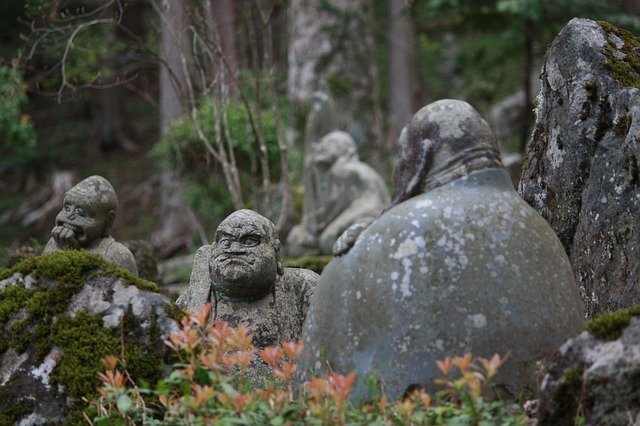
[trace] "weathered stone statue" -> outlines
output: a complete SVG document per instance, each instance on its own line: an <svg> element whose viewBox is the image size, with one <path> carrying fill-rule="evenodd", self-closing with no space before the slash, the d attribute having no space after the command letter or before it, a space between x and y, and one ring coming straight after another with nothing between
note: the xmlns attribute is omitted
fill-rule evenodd
<svg viewBox="0 0 640 426"><path fill-rule="evenodd" d="M569 262L560 242L543 218L518 197L500 161L497 142L489 126L471 106L462 101L443 100L428 105L417 112L400 136L400 160L395 172L395 194L392 206L358 235L349 237L356 242L343 256L334 259L324 270L313 298L303 332L305 347L298 365L299 379L304 380L310 368L322 372L327 364L335 371L344 374L356 370L359 378L354 388L355 398L366 398L366 378L374 373L388 396L398 398L413 384L434 392L433 380L442 374L436 368L435 360L468 352L481 357L510 353L510 358L496 378L498 383L516 392L529 384L532 362L554 351L565 340L583 328L582 306Z"/></svg>
<svg viewBox="0 0 640 426"><path fill-rule="evenodd" d="M128 248L114 240L111 234L111 230L118 206L117 196L111 184L104 178L100 176L92 176L85 179L70 189L65 195L62 209L56 218L55 225L52 231L52 237L45 247L43 253L64 249L83 249L102 257L119 267L123 268L137 275L137 267L132 253Z"/></svg>
<svg viewBox="0 0 640 426"><path fill-rule="evenodd" d="M200 247L196 255L189 286L184 294L179 297L176 303L185 310L198 311L208 302L212 302L213 310L209 320L223 320L234 326L245 324L254 334L254 345L259 348L299 339L303 323L308 309L309 299L315 288L319 276L310 270L283 267L280 256L280 243L273 223L254 211L243 209L233 213L220 223L216 231L214 244Z"/></svg>
<svg viewBox="0 0 640 426"><path fill-rule="evenodd" d="M359 160L355 143L349 134L338 130L325 136L317 143L313 145L310 157L307 161L307 173L311 174L310 184L304 189L311 200L306 206L302 224L293 228L287 239L287 249L290 255L300 255L306 253L317 253L330 254L335 241L348 227L357 222L369 222L379 215L389 202L389 196L382 178L369 166Z"/></svg>

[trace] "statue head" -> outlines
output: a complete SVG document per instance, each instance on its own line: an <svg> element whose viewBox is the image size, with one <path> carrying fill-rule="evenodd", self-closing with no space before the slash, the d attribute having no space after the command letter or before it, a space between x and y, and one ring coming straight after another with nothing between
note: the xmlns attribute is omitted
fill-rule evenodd
<svg viewBox="0 0 640 426"><path fill-rule="evenodd" d="M396 205L410 198L443 185L451 181L469 174L473 171L488 168L502 167L498 144L493 132L488 124L473 107L463 101L446 99L429 104L418 111L407 126L403 129L399 139L400 157L394 173L395 194L392 205Z"/></svg>
<svg viewBox="0 0 640 426"><path fill-rule="evenodd" d="M314 163L325 166L329 166L333 164L339 159L357 159L357 148L354 140L348 133L341 131L333 131L325 136L313 146Z"/></svg>
<svg viewBox="0 0 640 426"><path fill-rule="evenodd" d="M280 256L280 243L275 225L271 221L254 211L246 209L242 209L231 214L220 223L216 231L210 262L210 268L215 290L226 296L251 299L266 294L273 288L277 275L282 275L284 271Z"/></svg>
<svg viewBox="0 0 640 426"><path fill-rule="evenodd" d="M64 228L63 232L67 232L65 238L76 240L78 248L86 248L92 245L96 240L110 236L112 227L118 206L117 197L111 184L104 178L100 176L92 176L85 179L70 189L65 195L62 208L55 221L56 227Z"/></svg>

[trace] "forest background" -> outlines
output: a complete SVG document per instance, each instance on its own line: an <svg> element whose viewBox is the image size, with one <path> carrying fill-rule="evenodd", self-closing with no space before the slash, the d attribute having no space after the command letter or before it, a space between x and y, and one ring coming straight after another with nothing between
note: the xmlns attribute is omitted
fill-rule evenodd
<svg viewBox="0 0 640 426"><path fill-rule="evenodd" d="M390 182L397 135L417 109L436 99L453 98L467 100L491 121L505 151L522 152L530 134L541 63L547 46L573 16L607 20L637 35L640 31L640 0L206 0L28 0L3 0L0 4L0 243L0 266L6 264L9 252L24 244L35 246L45 244L66 190L83 178L98 173L112 182L119 196L120 210L114 230L117 240L148 240L161 258L188 252L208 241L220 220L239 207L255 208L270 217L283 233L300 216L304 186L304 153L308 138L319 135L307 119L313 108L324 123L353 135L361 156Z"/></svg>

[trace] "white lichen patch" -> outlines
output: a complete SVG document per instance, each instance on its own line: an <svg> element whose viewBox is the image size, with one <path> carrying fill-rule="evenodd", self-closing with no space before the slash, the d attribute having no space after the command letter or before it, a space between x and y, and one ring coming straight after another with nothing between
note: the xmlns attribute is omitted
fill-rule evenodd
<svg viewBox="0 0 640 426"><path fill-rule="evenodd" d="M475 328L481 328L487 325L487 319L485 315L481 313L476 314L468 316L467 318L472 326Z"/></svg>
<svg viewBox="0 0 640 426"><path fill-rule="evenodd" d="M47 390L51 390L51 386L49 382L49 378L53 370L57 364L60 359L61 354L58 348L54 347L45 358L41 364L37 367L32 369L29 374L36 379L42 382L44 386Z"/></svg>
<svg viewBox="0 0 640 426"><path fill-rule="evenodd" d="M429 199L425 199L419 201L415 203L416 208L427 208L433 205L433 201Z"/></svg>
<svg viewBox="0 0 640 426"><path fill-rule="evenodd" d="M5 352L0 359L0 387L4 386L10 379L16 370L26 361L28 357L28 353L18 354L11 348L5 351Z"/></svg>
<svg viewBox="0 0 640 426"><path fill-rule="evenodd" d="M401 259L418 253L418 247L415 241L410 238L406 238L398 247L397 251L393 254L393 258L397 259Z"/></svg>

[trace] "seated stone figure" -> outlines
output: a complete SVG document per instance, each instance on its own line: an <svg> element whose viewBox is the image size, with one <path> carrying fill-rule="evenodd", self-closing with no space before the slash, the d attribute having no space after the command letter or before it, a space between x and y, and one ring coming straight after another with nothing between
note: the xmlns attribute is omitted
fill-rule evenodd
<svg viewBox="0 0 640 426"><path fill-rule="evenodd" d="M280 245L275 225L266 218L251 210L243 209L230 214L217 228L213 244L201 247L196 254L189 286L176 302L183 309L197 312L209 301L213 306L209 321L222 320L233 326L243 324L254 333L254 345L260 348L299 339L309 303L309 298L314 290L319 275L309 270L283 267L280 256Z"/></svg>
<svg viewBox="0 0 640 426"><path fill-rule="evenodd" d="M325 136L311 148L310 158L307 159L307 172L311 175L305 191L306 203L302 224L294 227L287 239L287 250L290 255L300 255L306 253L315 253L330 254L336 239L355 222L369 222L379 215L388 204L390 199L384 182L375 170L359 160L355 143L348 133L336 131Z"/></svg>
<svg viewBox="0 0 640 426"><path fill-rule="evenodd" d="M298 363L299 381L306 380L309 369L321 374L328 366L339 374L358 373L352 397L367 398L367 377L377 375L385 393L395 400L418 385L430 392L437 391L433 380L441 375L434 361L468 352L489 359L495 353L511 355L494 380L497 384L517 395L532 382L531 367L534 362L554 352L568 338L580 332L584 326L583 309L571 268L561 243L545 220L517 195L501 162L497 142L487 122L467 103L455 100L443 100L428 105L417 112L400 136L400 158L394 175L395 193L391 207L367 227L351 228L346 238L354 243L325 267L312 301L302 335L305 346Z"/></svg>
<svg viewBox="0 0 640 426"><path fill-rule="evenodd" d="M137 275L137 266L133 255L130 250L111 236L111 230L118 206L117 196L111 184L104 178L100 176L92 176L85 179L73 187L65 194L62 209L56 218L51 238L45 247L43 253L64 249L83 249L100 256L116 265Z"/></svg>

